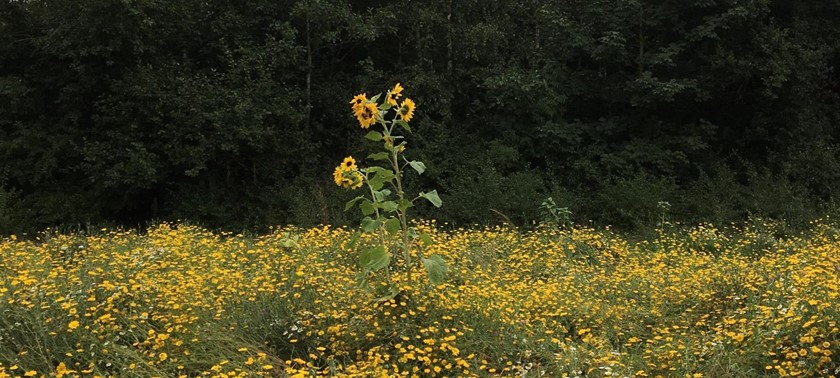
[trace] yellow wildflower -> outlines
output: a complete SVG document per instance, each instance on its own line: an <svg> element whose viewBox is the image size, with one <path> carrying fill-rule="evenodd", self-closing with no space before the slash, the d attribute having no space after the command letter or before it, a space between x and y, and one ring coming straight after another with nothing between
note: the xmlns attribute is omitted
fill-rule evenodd
<svg viewBox="0 0 840 378"><path fill-rule="evenodd" d="M55 373L57 378L60 378L73 373L76 373L76 371L67 368L64 362L60 362L56 369Z"/></svg>

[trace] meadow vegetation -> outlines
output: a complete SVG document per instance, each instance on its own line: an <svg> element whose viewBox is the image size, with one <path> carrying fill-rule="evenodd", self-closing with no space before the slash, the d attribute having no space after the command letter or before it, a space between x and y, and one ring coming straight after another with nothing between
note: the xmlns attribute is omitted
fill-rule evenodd
<svg viewBox="0 0 840 378"><path fill-rule="evenodd" d="M542 226L530 231L501 228L454 228L431 221L413 223L434 241L422 253L443 255L450 267L446 280L433 289L420 264L406 265L404 259L392 261L387 270L401 292L390 300L376 301L376 293L358 288L359 248L379 243L376 233L362 234L351 247L352 229L330 227L304 228L286 227L258 236L212 232L189 224L161 224L145 232L104 230L89 235L46 233L31 241L7 237L0 242L0 377L240 377L365 376L684 377L838 376L840 368L840 231L828 219L797 235L781 235L776 223L762 222L740 228L668 227L649 240L630 241L606 229ZM422 279L408 283L409 270Z"/></svg>

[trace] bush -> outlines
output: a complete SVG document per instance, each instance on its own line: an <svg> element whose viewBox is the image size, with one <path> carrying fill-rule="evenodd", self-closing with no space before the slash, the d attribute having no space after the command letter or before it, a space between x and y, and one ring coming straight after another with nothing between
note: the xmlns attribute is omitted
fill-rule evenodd
<svg viewBox="0 0 840 378"><path fill-rule="evenodd" d="M743 208L754 215L767 218L778 219L783 219L791 225L799 228L807 226L809 221L818 217L820 212L819 200L809 195L803 185L789 180L786 176L767 172L749 174L749 183L744 194Z"/></svg>
<svg viewBox="0 0 840 378"><path fill-rule="evenodd" d="M678 212L684 217L683 221L692 224L707 222L718 224L725 224L734 220L743 219L744 215L741 205L743 188L737 181L734 173L728 168L724 166L716 168L711 174L701 172L700 177L686 188L683 198L678 205Z"/></svg>
<svg viewBox="0 0 840 378"><path fill-rule="evenodd" d="M19 201L17 192L13 190L4 188L0 185L0 235L4 235L19 232L24 228L23 219L19 205Z"/></svg>
<svg viewBox="0 0 840 378"><path fill-rule="evenodd" d="M457 168L458 173L442 184L441 196L448 206L441 209L439 219L444 219L456 224L466 225L481 220L493 220L497 222L511 222L515 225L520 226L527 224L539 217L539 206L545 195L543 180L537 173L526 170L512 173L503 173L491 163L476 169L471 169L466 165Z"/></svg>
<svg viewBox="0 0 840 378"><path fill-rule="evenodd" d="M673 180L666 178L656 178L644 174L640 174L628 179L616 179L609 182L599 191L593 195L588 205L594 220L602 224L612 225L618 229L635 231L650 230L655 226L661 212L658 203L662 201L672 202L677 195L678 186Z"/></svg>

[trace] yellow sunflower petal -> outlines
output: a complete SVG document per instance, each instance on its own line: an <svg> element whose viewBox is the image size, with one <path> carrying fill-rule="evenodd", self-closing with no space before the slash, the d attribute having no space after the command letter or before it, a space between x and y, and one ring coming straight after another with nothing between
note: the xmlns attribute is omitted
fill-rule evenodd
<svg viewBox="0 0 840 378"><path fill-rule="evenodd" d="M414 114L415 109L416 105L412 99L406 98L402 103L400 108L398 112L400 119L407 122L410 121Z"/></svg>

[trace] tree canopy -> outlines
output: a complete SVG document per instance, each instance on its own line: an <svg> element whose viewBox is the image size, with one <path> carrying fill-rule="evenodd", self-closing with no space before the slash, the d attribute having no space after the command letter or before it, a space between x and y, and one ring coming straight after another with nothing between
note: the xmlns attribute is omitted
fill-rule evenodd
<svg viewBox="0 0 840 378"><path fill-rule="evenodd" d="M438 188L447 206L433 216L456 225L496 221L500 213L519 225L537 218L542 199L551 196L578 218L633 228L655 219L658 201L669 201L675 217L688 221L728 222L753 214L801 221L834 208L833 199L840 187L840 74L835 66L840 60L840 1L704 0L670 1L629 0L417 1L289 0L285 1L9 0L0 3L0 232L17 232L61 224L109 222L134 225L153 219L185 219L219 227L235 228L284 223L344 223L341 202L350 195L331 185L331 169L348 151L362 149L347 101L364 88L387 88L400 81L419 104L411 144L430 167L424 179Z"/></svg>

